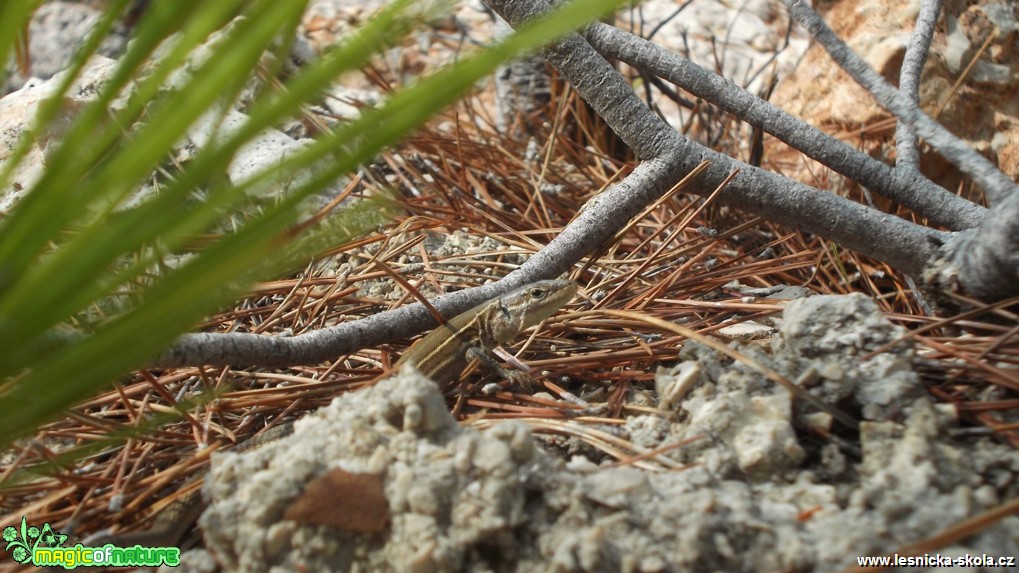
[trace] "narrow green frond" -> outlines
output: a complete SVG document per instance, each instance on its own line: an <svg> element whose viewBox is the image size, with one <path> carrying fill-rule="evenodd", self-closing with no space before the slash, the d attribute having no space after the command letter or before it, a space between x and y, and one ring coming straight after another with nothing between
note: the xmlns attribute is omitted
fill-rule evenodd
<svg viewBox="0 0 1019 573"><path fill-rule="evenodd" d="M28 193L19 203L16 210L20 214L17 218L8 217L0 225L0 289L5 288L9 277L18 275L37 256L44 245L53 240L64 221L60 214L70 212L74 205L59 193L67 188L68 182L57 181L50 185L43 184L43 180L54 179L63 171L68 154L83 147L80 142L70 146L66 141L48 159L48 167L34 189L51 189L49 193ZM60 124L58 119L62 113L69 113L64 98L98 48L103 38L109 33L128 0L118 0L111 3L74 58L69 68L61 73L59 82L53 90L53 95L40 105L33 122L6 161L0 172L0 188L6 188L14 171L26 158L29 151L50 131ZM97 105L92 116L85 119L92 125L106 112L106 106Z"/></svg>
<svg viewBox="0 0 1019 573"><path fill-rule="evenodd" d="M85 213L106 211L139 184L196 120L236 92L238 74L251 74L261 54L279 34L293 34L272 25L297 20L281 3L265 0L245 19L231 25L242 32L225 36L214 57L201 63L179 90L163 96L143 80L142 93L152 101L135 102L125 120L144 109L143 123L117 127L125 134L115 139L104 130L99 157L69 153L69 169L50 180L74 187L51 192L58 203L82 203L54 205L61 232L69 221L83 222L84 229L47 242L53 250L24 255L16 266L0 267L0 274L15 267L24 272L7 274L7 289L0 289L0 343L11 356L41 357L41 344L56 326L132 282L185 240L215 224L227 209L243 206L250 191L285 177L298 182L277 202L178 267L148 278L143 291L117 316L95 326L94 331L54 345L52 354L39 361L0 360L0 375L8 380L0 398L0 410L11 414L0 419L0 444L22 435L120 375L144 364L202 318L241 294L254 281L294 267L325 246L377 225L386 210L365 202L350 207L335 228L321 228L296 243L290 230L300 223L300 203L423 124L433 114L452 103L503 62L572 29L618 4L608 0L576 1L496 45L436 73L393 95L385 104L286 157L254 177L233 185L225 183L224 169L241 145L318 98L338 73L354 68L411 28L407 2L394 2L346 43L293 78L284 92L265 95L251 106L249 120L238 129L209 144L154 197L125 212L95 220ZM12 236L10 220L24 215L19 205L0 231L0 244ZM204 202L184 201L199 186L207 191ZM170 48L167 62L181 63L183 56ZM17 245L3 244L0 248L16 254ZM159 86L171 77L162 71ZM151 38L146 50L160 44Z"/></svg>
<svg viewBox="0 0 1019 573"><path fill-rule="evenodd" d="M0 4L0 62L7 62L12 53L18 45L27 44L27 39L25 35L31 15L42 0L7 0Z"/></svg>

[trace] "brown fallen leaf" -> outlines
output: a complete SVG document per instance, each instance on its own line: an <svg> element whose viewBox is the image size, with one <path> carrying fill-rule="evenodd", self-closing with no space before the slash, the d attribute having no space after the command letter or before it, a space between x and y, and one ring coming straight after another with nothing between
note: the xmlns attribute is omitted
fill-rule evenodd
<svg viewBox="0 0 1019 573"><path fill-rule="evenodd" d="M309 483L301 494L293 501L284 514L284 519L310 525L323 525L346 531L358 533L376 533L384 530L389 518L388 502L384 493L382 476L378 474L355 474L336 468L326 472Z"/></svg>

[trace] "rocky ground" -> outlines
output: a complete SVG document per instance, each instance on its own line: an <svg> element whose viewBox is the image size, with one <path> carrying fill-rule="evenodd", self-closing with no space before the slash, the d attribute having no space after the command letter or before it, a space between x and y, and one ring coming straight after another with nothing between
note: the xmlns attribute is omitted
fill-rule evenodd
<svg viewBox="0 0 1019 573"><path fill-rule="evenodd" d="M1019 458L1011 447L987 438L952 437L960 423L952 408L932 402L912 371L913 345L863 295L811 297L790 302L771 343L738 346L737 350L832 402L854 405L862 415L858 444L828 438L846 433L826 414L797 417L790 393L760 372L692 342L685 346L678 364L657 371L658 412L627 417L624 426L585 427L637 445L647 456L622 463L597 450L580 430L555 437L535 435L527 421L457 425L434 384L411 371L335 400L331 405L299 421L294 435L249 452L217 456L204 493L213 501L201 520L208 548L186 554L185 570L206 571L219 561L228 570L261 571L349 570L460 571L512 570L601 571L830 571L852 568L859 558L887 554L1016 496ZM947 557L1019 555L1019 517L1008 517L980 534L917 553ZM306 496L335 515L369 514L381 521L325 525L287 512ZM336 472L344 477L328 496L308 485ZM366 490L380 487L383 494L365 507ZM869 352L902 339L893 349L864 359Z"/></svg>

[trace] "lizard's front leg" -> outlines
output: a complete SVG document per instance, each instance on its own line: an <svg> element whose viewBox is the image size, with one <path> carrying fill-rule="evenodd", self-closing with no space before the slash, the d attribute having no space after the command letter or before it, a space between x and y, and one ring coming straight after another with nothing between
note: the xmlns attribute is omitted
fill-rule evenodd
<svg viewBox="0 0 1019 573"><path fill-rule="evenodd" d="M490 370L509 382L512 386L521 388L527 391L532 390L536 384L535 380L527 373L516 370L510 370L505 368L488 353L483 348L476 346L472 346L466 350L465 355L468 361L472 361L476 360ZM488 389L486 385L486 393L490 393Z"/></svg>

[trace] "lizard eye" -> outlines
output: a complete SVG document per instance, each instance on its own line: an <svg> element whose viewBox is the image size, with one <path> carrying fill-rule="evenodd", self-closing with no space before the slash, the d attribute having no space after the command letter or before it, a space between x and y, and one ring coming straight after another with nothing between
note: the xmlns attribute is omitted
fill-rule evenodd
<svg viewBox="0 0 1019 573"><path fill-rule="evenodd" d="M530 291L531 297L534 299L539 300L545 298L547 291L546 289L540 287L536 287Z"/></svg>

